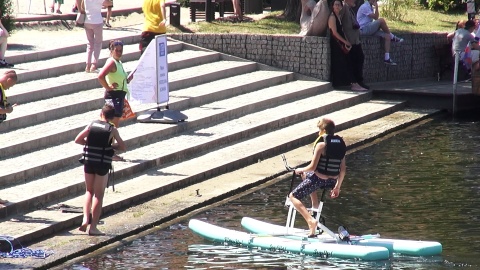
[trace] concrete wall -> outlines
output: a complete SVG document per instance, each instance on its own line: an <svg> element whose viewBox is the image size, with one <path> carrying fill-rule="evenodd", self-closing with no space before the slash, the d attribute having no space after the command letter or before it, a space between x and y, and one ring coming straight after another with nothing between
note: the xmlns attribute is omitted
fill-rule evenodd
<svg viewBox="0 0 480 270"><path fill-rule="evenodd" d="M236 56L261 63L310 76L323 80L329 80L330 72L330 56L329 39L324 37L307 37L292 35L262 35L240 34L169 34L174 39L209 49ZM384 53L383 39L376 37L362 37L362 45L365 56L364 75L366 83L373 82L389 81L436 77L439 67L439 58L435 54L434 45L447 44L446 33L430 33L426 34L412 34L400 35L406 40L400 44L392 43L391 56L398 64L397 66L388 66L383 63Z"/></svg>

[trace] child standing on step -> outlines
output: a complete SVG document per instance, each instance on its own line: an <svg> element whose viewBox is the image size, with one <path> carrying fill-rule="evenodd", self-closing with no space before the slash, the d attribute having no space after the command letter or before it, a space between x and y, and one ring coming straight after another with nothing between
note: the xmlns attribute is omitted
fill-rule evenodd
<svg viewBox="0 0 480 270"><path fill-rule="evenodd" d="M84 151L80 162L84 164L84 170L86 191L83 212L83 221L78 230L85 232L90 223L90 226L88 234L92 236L105 234L97 229L97 225L99 221L102 209L104 193L108 180L108 173L112 166L112 157L115 150L126 151L126 146L117 129L111 122L115 116L115 108L107 104L103 106L100 116L100 119L89 124L84 130L79 133L75 139L75 143L84 145ZM112 143L114 139L117 143Z"/></svg>

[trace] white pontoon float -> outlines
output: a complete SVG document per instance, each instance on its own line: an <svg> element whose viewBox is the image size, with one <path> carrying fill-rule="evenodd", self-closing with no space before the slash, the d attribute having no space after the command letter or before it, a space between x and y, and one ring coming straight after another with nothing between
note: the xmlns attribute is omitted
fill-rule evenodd
<svg viewBox="0 0 480 270"><path fill-rule="evenodd" d="M195 233L208 240L226 245L245 246L243 247L266 249L272 251L279 251L305 254L325 258L331 257L370 260L384 260L395 254L401 254L411 256L432 256L441 254L442 246L439 242L392 239L382 239L379 234L372 234L356 236L351 236L342 225L336 233L326 227L324 219L321 215L325 194L323 189L318 209L307 209L314 213L318 222L318 235L309 238L309 230L294 228L296 209L287 197L285 205L289 208L286 225L281 226L247 217L242 218L241 224L249 233L227 229L198 220L192 219L189 223L189 228ZM289 167L284 156L282 155L287 170L293 171L290 193L293 187L293 182L295 175L294 168Z"/></svg>

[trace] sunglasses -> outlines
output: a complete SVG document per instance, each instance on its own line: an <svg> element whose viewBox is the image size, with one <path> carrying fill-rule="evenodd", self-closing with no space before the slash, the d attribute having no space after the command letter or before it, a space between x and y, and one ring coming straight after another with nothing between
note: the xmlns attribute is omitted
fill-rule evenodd
<svg viewBox="0 0 480 270"><path fill-rule="evenodd" d="M119 45L123 46L124 45L122 41L115 41L113 44L113 46L118 46Z"/></svg>

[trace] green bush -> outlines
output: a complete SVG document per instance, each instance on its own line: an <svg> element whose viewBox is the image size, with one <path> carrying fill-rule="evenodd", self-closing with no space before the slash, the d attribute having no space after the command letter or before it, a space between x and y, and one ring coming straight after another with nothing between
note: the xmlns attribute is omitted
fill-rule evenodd
<svg viewBox="0 0 480 270"><path fill-rule="evenodd" d="M420 0L419 3L425 7L429 8L431 10L442 10L446 12L451 11L466 10L465 4L465 0Z"/></svg>
<svg viewBox="0 0 480 270"><path fill-rule="evenodd" d="M176 2L179 2L182 7L189 7L190 5L190 1L188 0L179 0Z"/></svg>
<svg viewBox="0 0 480 270"><path fill-rule="evenodd" d="M15 20L13 16L12 17L13 11L13 7L12 0L0 0L0 4L1 20L2 23L9 33L11 33L15 28Z"/></svg>
<svg viewBox="0 0 480 270"><path fill-rule="evenodd" d="M392 20L401 21L408 10L408 9L412 8L415 4L415 0L384 0L382 5L381 8L381 12L382 16Z"/></svg>

